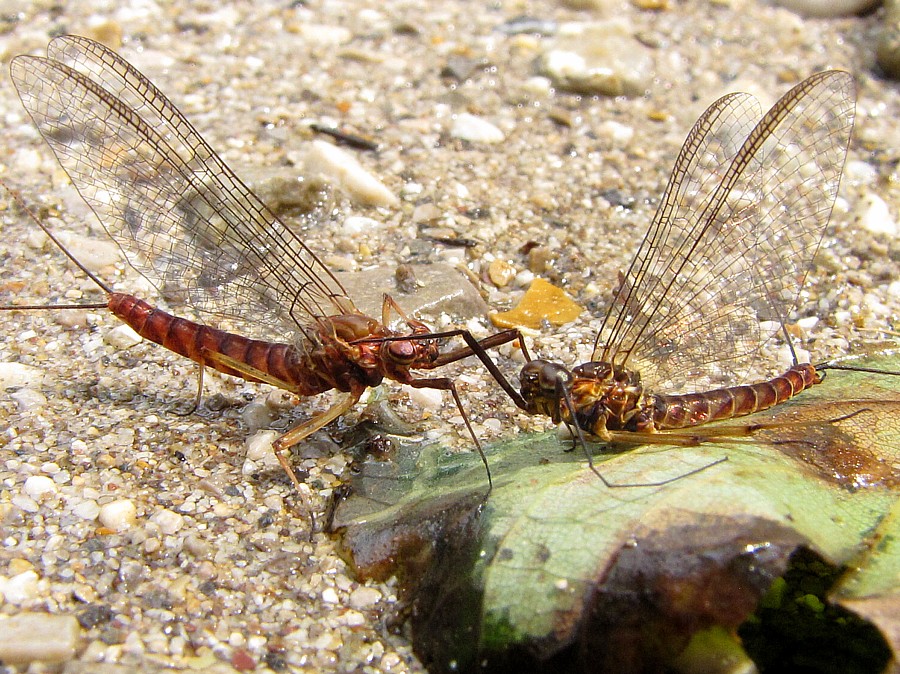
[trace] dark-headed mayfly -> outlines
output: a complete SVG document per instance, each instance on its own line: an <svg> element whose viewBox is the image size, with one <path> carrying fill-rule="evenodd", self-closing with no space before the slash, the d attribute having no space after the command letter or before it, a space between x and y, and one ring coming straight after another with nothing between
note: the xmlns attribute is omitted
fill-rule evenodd
<svg viewBox="0 0 900 674"><path fill-rule="evenodd" d="M113 291L81 265L37 219L44 231L108 295L108 308L142 336L200 364L207 367L251 381L264 382L300 396L312 396L333 389L347 394L329 409L287 432L275 441L275 454L295 485L300 485L284 451L348 411L368 388L387 378L416 387L450 390L487 468L487 461L463 410L454 382L448 378L416 378L410 370L429 370L477 353L493 369L483 350L516 339L517 331L500 332L479 343L465 330L434 333L423 323L406 317L389 296L385 296L382 321L360 314L336 277L290 228L286 227L214 152L177 108L135 68L104 46L83 37L64 36L50 42L47 58L27 55L15 57L9 70L24 106L77 189L131 264L159 290L177 288L187 305L209 315L242 321L249 326L270 326L275 332L295 338L293 342L279 343L247 338L169 315L132 296ZM438 353L437 338L460 336L469 345L444 354ZM388 327L391 309L404 319L409 332L395 332Z"/></svg>
<svg viewBox="0 0 900 674"><path fill-rule="evenodd" d="M703 427L699 425L746 415L780 404L822 380L812 364L800 364L791 346L794 363L785 373L761 383L713 389L708 382L742 382L765 344L780 330L791 344L785 325L794 309L829 220L841 177L855 115L855 85L847 72L831 71L813 75L786 93L764 116L755 97L737 92L718 99L701 115L684 142L658 209L627 271L622 274L596 339L591 360L572 369L544 360L529 360L520 374L521 395L513 396L517 405L530 414L544 414L573 428L583 444L586 433L606 443L697 444L703 440L751 434L759 425ZM692 390L696 392L675 395L652 392L666 390Z"/></svg>

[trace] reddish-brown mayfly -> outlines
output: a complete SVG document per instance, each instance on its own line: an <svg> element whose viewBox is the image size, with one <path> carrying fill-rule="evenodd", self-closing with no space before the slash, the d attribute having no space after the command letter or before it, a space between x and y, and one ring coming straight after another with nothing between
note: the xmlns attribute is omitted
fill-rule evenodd
<svg viewBox="0 0 900 674"><path fill-rule="evenodd" d="M758 101L749 94L728 94L712 104L695 123L681 150L655 216L627 271L621 275L595 342L591 360L570 370L558 363L529 359L520 374L521 394L512 398L527 413L545 415L572 428L583 445L586 433L606 443L697 444L708 439L747 435L759 429L759 425L697 426L750 414L780 404L822 380L816 366L797 362L781 375L755 384L714 388L708 384L742 382L765 344L780 330L791 344L785 325L798 303L800 293L830 217L841 177L855 115L855 84L847 72L832 71L815 74L790 90L763 116ZM695 391L677 395L652 392L666 390Z"/></svg>
<svg viewBox="0 0 900 674"><path fill-rule="evenodd" d="M333 389L347 394L327 411L293 428L274 442L275 454L294 484L300 486L284 451L348 411L368 388L387 378L416 387L450 391L487 468L487 461L463 410L454 382L448 378L415 378L411 370L429 370L474 354L497 372L483 350L518 338L516 330L499 333L478 342L464 329L434 333L423 323L408 317L385 295L381 322L359 312L336 277L294 231L284 225L227 166L172 103L140 72L108 48L83 37L63 36L50 42L47 57L24 55L13 59L9 70L23 104L79 192L132 265L162 291L178 290L185 303L204 314L241 321L251 327L263 325L296 339L283 343L247 338L168 314L131 295L115 292L77 261L41 222L35 219L46 233L108 296L106 307L145 338L195 361L204 366L254 382L264 382L300 396L311 396ZM469 345L441 355L437 339L460 336ZM409 331L400 333L389 328L391 309L404 320Z"/></svg>

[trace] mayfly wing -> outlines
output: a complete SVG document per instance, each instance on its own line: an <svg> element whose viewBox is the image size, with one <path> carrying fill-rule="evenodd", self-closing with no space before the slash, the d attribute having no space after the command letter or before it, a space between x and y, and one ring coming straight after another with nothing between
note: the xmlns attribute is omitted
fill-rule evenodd
<svg viewBox="0 0 900 674"><path fill-rule="evenodd" d="M856 91L850 74L833 70L809 77L782 97L761 119L758 101L748 94L734 94L718 100L699 118L680 153L659 208L629 270L623 274L595 344L594 358L640 369L647 380L689 390L719 382L742 382L752 358L774 333L763 328L763 321L783 321L795 307L809 268L823 236L838 189L854 119Z"/></svg>
<svg viewBox="0 0 900 674"><path fill-rule="evenodd" d="M52 41L46 58L27 55L14 58L9 69L24 106L76 187L113 239L121 246L130 264L168 295L177 288L177 298L203 312L242 320L251 325L270 325L282 335L306 328L320 316L354 310L340 283L296 234L277 219L212 150L175 106L136 69L106 47L87 39L69 36Z"/></svg>

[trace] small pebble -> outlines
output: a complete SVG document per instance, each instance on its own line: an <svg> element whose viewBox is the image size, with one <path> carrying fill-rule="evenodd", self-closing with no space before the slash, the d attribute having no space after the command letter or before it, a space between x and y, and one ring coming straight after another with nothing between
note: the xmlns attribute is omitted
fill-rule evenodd
<svg viewBox="0 0 900 674"><path fill-rule="evenodd" d="M496 259L489 264L488 271L488 276L493 284L499 288L506 287L516 275L516 268L506 260Z"/></svg>
<svg viewBox="0 0 900 674"><path fill-rule="evenodd" d="M128 325L122 324L108 331L104 336L104 342L117 349L124 350L132 347L140 343L143 338Z"/></svg>
<svg viewBox="0 0 900 674"><path fill-rule="evenodd" d="M39 391L33 388L25 387L11 394L10 398L15 401L19 412L27 412L39 409L45 406L47 402L46 397Z"/></svg>
<svg viewBox="0 0 900 674"><path fill-rule="evenodd" d="M34 661L53 662L61 662L74 658L81 631L76 617L71 615L55 615L28 612L8 617L0 618L0 661L10 665L26 664Z"/></svg>
<svg viewBox="0 0 900 674"><path fill-rule="evenodd" d="M442 393L439 389L423 388L415 388L405 384L401 386L401 390L406 393L413 404L423 409L435 411L440 409L443 405L443 398Z"/></svg>
<svg viewBox="0 0 900 674"><path fill-rule="evenodd" d="M27 148L23 148L15 151L11 158L12 165L16 166L18 170L24 173L35 173L39 171L42 163L43 158L41 153L34 149ZM46 240L46 236L43 236L44 240Z"/></svg>
<svg viewBox="0 0 900 674"><path fill-rule="evenodd" d="M15 362L0 362L0 390L32 386L30 387L34 387L39 384L44 373L42 369L35 367Z"/></svg>
<svg viewBox="0 0 900 674"><path fill-rule="evenodd" d="M72 508L72 512L78 517L87 520L94 520L99 516L100 510L100 506L95 500L89 499L79 503Z"/></svg>
<svg viewBox="0 0 900 674"><path fill-rule="evenodd" d="M34 566L28 560L20 558L13 558L9 563L7 568L9 575L13 576L34 569Z"/></svg>
<svg viewBox="0 0 900 674"><path fill-rule="evenodd" d="M56 485L52 479L46 476L40 475L33 475L26 479L22 490L29 496L37 501L46 496L57 493L57 489Z"/></svg>
<svg viewBox="0 0 900 674"><path fill-rule="evenodd" d="M54 322L68 329L82 329L88 327L88 311L77 309L67 309L53 312L53 318Z"/></svg>
<svg viewBox="0 0 900 674"><path fill-rule="evenodd" d="M343 624L353 627L354 626L363 626L366 622L366 617L357 611L350 610L341 615Z"/></svg>
<svg viewBox="0 0 900 674"><path fill-rule="evenodd" d="M797 362L802 363L809 363L811 355L809 351L794 347L793 352L788 345L781 345L776 352L776 356L779 363L785 370L794 364L794 354L796 354Z"/></svg>
<svg viewBox="0 0 900 674"><path fill-rule="evenodd" d="M248 428L251 433L267 427L271 424L275 417L271 407L264 402L254 400L243 408L240 414L242 423Z"/></svg>
<svg viewBox="0 0 900 674"><path fill-rule="evenodd" d="M0 583L0 590L6 602L15 605L20 605L37 596L39 577L37 573L33 570L28 570L17 574L9 578L4 582Z"/></svg>
<svg viewBox="0 0 900 674"><path fill-rule="evenodd" d="M876 182L879 176L877 168L868 162L857 160L851 160L846 162L842 178L847 180L848 184L861 185L870 185Z"/></svg>
<svg viewBox="0 0 900 674"><path fill-rule="evenodd" d="M774 4L779 5L802 16L820 18L831 18L857 15L873 8L878 4L878 0L774 0Z"/></svg>
<svg viewBox="0 0 900 674"><path fill-rule="evenodd" d="M857 203L856 212L859 225L873 234L882 234L893 237L898 235L898 226L886 202L874 193L869 193Z"/></svg>
<svg viewBox="0 0 900 674"><path fill-rule="evenodd" d="M501 130L493 124L482 118L468 113L462 113L455 116L450 132L451 137L476 143L494 144L503 142L505 136Z"/></svg>
<svg viewBox="0 0 900 674"><path fill-rule="evenodd" d="M304 21L302 22L291 22L290 27L291 31L301 35L306 43L310 45L317 45L325 47L331 47L349 43L354 37L352 33L349 29L342 26L317 24Z"/></svg>
<svg viewBox="0 0 900 674"><path fill-rule="evenodd" d="M366 232L370 232L376 229L382 224L370 217L360 216L349 216L343 221L341 229L344 234L349 235L357 235Z"/></svg>
<svg viewBox="0 0 900 674"><path fill-rule="evenodd" d="M168 509L161 509L155 513L149 520L154 523L159 527L161 532L166 535L172 535L178 532L184 524L184 517L180 514Z"/></svg>
<svg viewBox="0 0 900 674"><path fill-rule="evenodd" d="M244 649L238 649L233 652L231 660L231 664L237 671L253 671L256 667L256 661Z"/></svg>
<svg viewBox="0 0 900 674"><path fill-rule="evenodd" d="M607 139L614 144L621 147L631 141L635 134L634 127L610 120L606 120L597 126L596 131L598 137Z"/></svg>
<svg viewBox="0 0 900 674"><path fill-rule="evenodd" d="M360 586L351 592L349 599L349 605L356 609L366 609L370 608L379 602L382 597L382 593L375 588L366 586Z"/></svg>
<svg viewBox="0 0 900 674"><path fill-rule="evenodd" d="M85 236L68 232L58 232L58 237L70 253L90 271L98 273L113 267L121 260L122 256L121 250L115 242L108 238L101 238Z"/></svg>
<svg viewBox="0 0 900 674"><path fill-rule="evenodd" d="M306 156L305 166L307 171L322 174L347 191L348 195L359 203L374 206L395 206L399 204L399 199L368 171L349 153L325 141L316 140L311 143Z"/></svg>
<svg viewBox="0 0 900 674"><path fill-rule="evenodd" d="M651 83L647 74L653 72L652 52L633 37L633 27L626 20L612 20L601 22L582 24L569 24L540 59L539 68L560 88L582 94L614 96L641 96Z"/></svg>
<svg viewBox="0 0 900 674"><path fill-rule="evenodd" d="M137 516L136 507L133 502L127 499L122 499L101 505L98 515L100 521L102 525L117 532L121 532L133 527L137 520Z"/></svg>
<svg viewBox="0 0 900 674"><path fill-rule="evenodd" d="M95 15L92 19L83 34L115 50L120 49L123 43L123 27L119 22L107 19L106 17Z"/></svg>
<svg viewBox="0 0 900 674"><path fill-rule="evenodd" d="M263 430L251 435L245 442L245 460L242 470L244 475L252 474L264 468L274 468L280 465L277 457L273 449L273 442L280 434L270 430Z"/></svg>
<svg viewBox="0 0 900 674"><path fill-rule="evenodd" d="M328 587L323 590L321 594L322 601L326 603L332 604L336 604L340 601L336 591L332 588Z"/></svg>

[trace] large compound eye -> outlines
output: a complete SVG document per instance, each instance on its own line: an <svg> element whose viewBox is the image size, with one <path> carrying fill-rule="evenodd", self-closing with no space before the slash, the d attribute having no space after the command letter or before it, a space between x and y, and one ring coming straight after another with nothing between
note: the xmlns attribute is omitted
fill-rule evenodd
<svg viewBox="0 0 900 674"><path fill-rule="evenodd" d="M567 384L571 381L571 376L567 369L561 365L542 360L534 360L524 365L520 375L520 380L523 388L527 388L531 390L538 388L544 391L552 392L557 390L558 382L562 381Z"/></svg>
<svg viewBox="0 0 900 674"><path fill-rule="evenodd" d="M545 361L534 360L529 362L524 365L520 373L520 382L523 387L534 388L541 385L541 372Z"/></svg>
<svg viewBox="0 0 900 674"><path fill-rule="evenodd" d="M413 362L416 357L416 349L414 344L410 341L392 341L387 343L387 349L390 359L395 362L403 365L407 365Z"/></svg>
<svg viewBox="0 0 900 674"><path fill-rule="evenodd" d="M540 372L540 382L543 389L556 391L560 383L567 385L571 383L572 377L570 373L564 366L554 363L545 363Z"/></svg>

